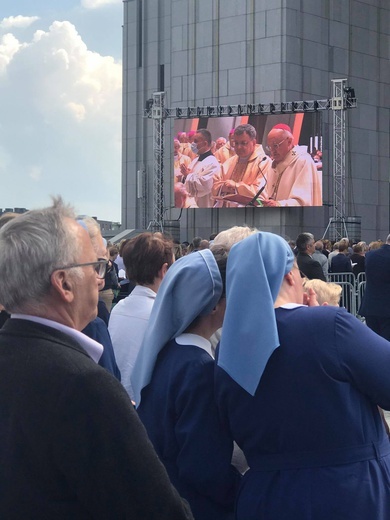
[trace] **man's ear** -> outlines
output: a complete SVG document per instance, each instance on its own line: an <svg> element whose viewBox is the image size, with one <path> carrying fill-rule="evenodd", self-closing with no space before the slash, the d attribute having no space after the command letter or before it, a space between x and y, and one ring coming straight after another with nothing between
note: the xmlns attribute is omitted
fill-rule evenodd
<svg viewBox="0 0 390 520"><path fill-rule="evenodd" d="M68 303L72 302L74 298L74 282L69 275L65 270L55 270L51 275L50 279L52 288L59 297L64 301Z"/></svg>
<svg viewBox="0 0 390 520"><path fill-rule="evenodd" d="M296 283L295 282L291 271L288 273L287 273L284 277L289 285L292 286Z"/></svg>

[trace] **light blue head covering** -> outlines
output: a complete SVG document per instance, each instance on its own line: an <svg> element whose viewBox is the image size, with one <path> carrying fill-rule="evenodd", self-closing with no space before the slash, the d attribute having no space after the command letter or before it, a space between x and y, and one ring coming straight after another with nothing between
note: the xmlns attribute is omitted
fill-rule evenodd
<svg viewBox="0 0 390 520"><path fill-rule="evenodd" d="M239 385L252 395L254 395L266 365L272 352L280 345L274 309L274 303L278 295L284 276L292 269L294 258L293 252L287 242L279 236L271 233L261 232L250 236L233 246L229 254L227 266L227 304L221 338L218 363Z"/></svg>
<svg viewBox="0 0 390 520"><path fill-rule="evenodd" d="M140 402L142 389L149 384L158 354L163 347L172 339L180 335L193 322L196 317L209 314L217 304L222 294L223 286L218 266L211 251L206 249L201 251L195 252L179 259L170 267L159 288L152 310L143 342L135 363L131 380L137 406Z"/></svg>

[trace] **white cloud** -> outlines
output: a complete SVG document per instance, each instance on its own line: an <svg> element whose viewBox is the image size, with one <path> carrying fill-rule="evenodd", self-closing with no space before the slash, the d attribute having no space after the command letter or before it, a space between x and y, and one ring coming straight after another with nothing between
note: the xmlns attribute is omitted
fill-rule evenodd
<svg viewBox="0 0 390 520"><path fill-rule="evenodd" d="M24 47L24 44L21 44L10 32L1 37L0 42L0 75L6 71L7 67L14 56L20 49Z"/></svg>
<svg viewBox="0 0 390 520"><path fill-rule="evenodd" d="M121 158L121 109L122 65L111 57L103 56L89 50L72 24L68 22L54 22L47 31L37 30L31 42L21 43L11 35L6 35L0 42L0 97L1 124L0 129L0 169L2 180L2 187L0 191L0 207L38 207L50 204L50 195L60 194L68 202L72 203L80 213L94 215L104 219L120 220Z"/></svg>
<svg viewBox="0 0 390 520"><path fill-rule="evenodd" d="M37 16L33 16L27 17L29 16L16 15L18 16L11 16L4 19L0 21L0 28L8 29L15 28L24 28L28 27L41 18Z"/></svg>
<svg viewBox="0 0 390 520"><path fill-rule="evenodd" d="M104 6L109 5L117 5L121 4L124 0L82 0L81 3L82 6L87 9L97 9Z"/></svg>

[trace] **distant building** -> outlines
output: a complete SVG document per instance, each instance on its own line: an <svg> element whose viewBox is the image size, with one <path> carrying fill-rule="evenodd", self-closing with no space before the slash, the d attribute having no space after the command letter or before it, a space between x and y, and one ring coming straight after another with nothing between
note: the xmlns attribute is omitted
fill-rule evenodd
<svg viewBox="0 0 390 520"><path fill-rule="evenodd" d="M201 0L190 2L183 0L124 0L123 115L122 218L123 229L144 228L153 220L153 122L142 117L146 102L154 92L165 91L167 107L188 107L250 103L275 103L287 101L326 99L331 97L331 79L346 78L358 97L358 107L347 112L347 129L346 216L361 215L362 237L367 241L387 236L389 229L389 149L390 83L388 71L390 3L376 0L341 2L326 0L296 2L292 0L213 1ZM318 237L322 236L332 215L333 182L332 171L332 112L323 111L323 198L327 205L317 208L242 208L220 209L174 209L171 144L173 139L173 119L167 119L165 124L164 191L166 218L172 221L180 218L180 232L183 240L195 236L207 237L211 232L246 223L264 230L273 231L294 239L301 231L311 231Z"/></svg>
<svg viewBox="0 0 390 520"><path fill-rule="evenodd" d="M121 224L117 222L102 220L96 218L97 221L100 225L102 233L104 231L114 231L117 233L119 229L120 231L121 225Z"/></svg>
<svg viewBox="0 0 390 520"><path fill-rule="evenodd" d="M108 221L96 219L97 221L100 225L102 236L108 240L110 240L115 236L121 231L121 224L117 222Z"/></svg>
<svg viewBox="0 0 390 520"><path fill-rule="evenodd" d="M6 213L17 213L21 214L26 212L29 210L25 208L6 208L4 209L0 208L0 216Z"/></svg>

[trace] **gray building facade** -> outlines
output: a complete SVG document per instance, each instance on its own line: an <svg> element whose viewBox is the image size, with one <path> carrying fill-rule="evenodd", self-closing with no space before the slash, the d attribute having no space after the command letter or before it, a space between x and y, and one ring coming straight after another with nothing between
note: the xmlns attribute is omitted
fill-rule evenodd
<svg viewBox="0 0 390 520"><path fill-rule="evenodd" d="M122 222L125 228L145 229L153 218L153 121L144 117L145 104L155 91L166 92L166 107L177 107L279 102L331 98L331 79L346 78L358 97L358 107L346 112L346 217L361 217L361 239L368 242L380 238L385 239L389 231L389 187L390 37L390 4L387 0L198 0L124 0ZM323 181L323 207L301 208L175 209L173 200L172 157L173 119L165 119L164 183L165 215L168 231L180 225L180 240L203 236L243 223L294 239L301 231L311 231L317 238L322 236L332 215L333 194L332 169L332 112L322 112L324 164Z"/></svg>

